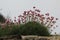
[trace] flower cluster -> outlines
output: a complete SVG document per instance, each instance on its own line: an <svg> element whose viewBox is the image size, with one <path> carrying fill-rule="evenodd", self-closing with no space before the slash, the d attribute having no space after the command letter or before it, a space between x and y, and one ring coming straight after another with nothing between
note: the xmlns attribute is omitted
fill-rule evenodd
<svg viewBox="0 0 60 40"><path fill-rule="evenodd" d="M30 21L34 21L38 22L43 25L49 28L49 29L53 27L53 28L54 29L56 28L52 26L54 26L54 25L58 19L59 18L54 18L52 15L51 17L49 13L43 14L39 13L42 12L38 9L35 8L37 7L33 7L34 11L33 10L25 11L24 11L23 15L19 15L18 18L18 23L15 16L14 18L14 22L20 24L24 24ZM56 27L58 27L57 24ZM53 31L52 29L51 31Z"/></svg>
<svg viewBox="0 0 60 40"><path fill-rule="evenodd" d="M49 13L43 14L40 13L42 12L38 9L35 8L37 7L33 7L34 10L25 11L24 10L23 15L19 15L17 20L16 16L15 18L14 16L14 21L13 21L9 18L7 18L5 24L9 24L13 23L14 24L19 24L17 25L22 24L24 24L30 21L34 21L40 23L40 24L45 26L49 29L52 28L54 29L49 30L52 32L57 26L58 28L57 24L55 27L55 24L58 19L59 18L56 18L52 16L51 17ZM55 33L56 35L56 32Z"/></svg>

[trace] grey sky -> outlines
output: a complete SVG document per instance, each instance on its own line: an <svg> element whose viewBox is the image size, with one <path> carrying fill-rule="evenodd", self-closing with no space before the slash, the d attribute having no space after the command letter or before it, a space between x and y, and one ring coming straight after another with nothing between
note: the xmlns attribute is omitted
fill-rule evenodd
<svg viewBox="0 0 60 40"><path fill-rule="evenodd" d="M47 12L51 13L49 14L55 17L59 18L59 21L58 19L57 23L60 27L60 0L0 0L0 9L3 9L1 10L0 11L1 12L2 12L3 15L6 16L8 15L9 16L13 19L14 17L19 15L23 13L24 10L27 10L32 9L33 6L35 6L42 11L40 12L43 13L43 14ZM56 30L57 34L60 34L60 30L59 32L60 28L59 26L58 28L56 28L53 32L53 34Z"/></svg>

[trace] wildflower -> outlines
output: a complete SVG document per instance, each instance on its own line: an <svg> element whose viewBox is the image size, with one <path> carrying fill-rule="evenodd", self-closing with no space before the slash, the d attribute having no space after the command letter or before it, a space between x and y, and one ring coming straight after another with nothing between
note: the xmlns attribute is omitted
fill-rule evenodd
<svg viewBox="0 0 60 40"><path fill-rule="evenodd" d="M52 24L51 27L53 26Z"/></svg>
<svg viewBox="0 0 60 40"><path fill-rule="evenodd" d="M18 19L18 23L20 24L20 19Z"/></svg>
<svg viewBox="0 0 60 40"><path fill-rule="evenodd" d="M42 15L38 14L39 17L42 17L40 16Z"/></svg>
<svg viewBox="0 0 60 40"><path fill-rule="evenodd" d="M42 21L43 21L43 19L39 19Z"/></svg>
<svg viewBox="0 0 60 40"><path fill-rule="evenodd" d="M40 10L39 9L35 9L35 11L40 12Z"/></svg>
<svg viewBox="0 0 60 40"><path fill-rule="evenodd" d="M20 17L22 17L22 15L17 16Z"/></svg>
<svg viewBox="0 0 60 40"><path fill-rule="evenodd" d="M37 8L35 6L32 8Z"/></svg>
<svg viewBox="0 0 60 40"><path fill-rule="evenodd" d="M23 15L26 15L26 11L24 11Z"/></svg>
<svg viewBox="0 0 60 40"><path fill-rule="evenodd" d="M58 20L58 18L55 19Z"/></svg>
<svg viewBox="0 0 60 40"><path fill-rule="evenodd" d="M45 17L42 17L42 19L45 19Z"/></svg>
<svg viewBox="0 0 60 40"><path fill-rule="evenodd" d="M29 12L31 11L27 11L27 15L29 15Z"/></svg>
<svg viewBox="0 0 60 40"><path fill-rule="evenodd" d="M52 21L52 23L56 23L56 21Z"/></svg>
<svg viewBox="0 0 60 40"><path fill-rule="evenodd" d="M48 19L47 22L49 22Z"/></svg>
<svg viewBox="0 0 60 40"><path fill-rule="evenodd" d="M14 17L14 22L16 22L16 17Z"/></svg>
<svg viewBox="0 0 60 40"><path fill-rule="evenodd" d="M26 19L26 17L23 18Z"/></svg>
<svg viewBox="0 0 60 40"><path fill-rule="evenodd" d="M23 16L22 16L23 18L25 17Z"/></svg>
<svg viewBox="0 0 60 40"><path fill-rule="evenodd" d="M44 14L47 16L49 16L49 13Z"/></svg>
<svg viewBox="0 0 60 40"><path fill-rule="evenodd" d="M16 20L13 21L16 22Z"/></svg>
<svg viewBox="0 0 60 40"><path fill-rule="evenodd" d="M50 20L50 17L46 18Z"/></svg>
<svg viewBox="0 0 60 40"><path fill-rule="evenodd" d="M53 18L55 17L51 17L51 20L55 19Z"/></svg>

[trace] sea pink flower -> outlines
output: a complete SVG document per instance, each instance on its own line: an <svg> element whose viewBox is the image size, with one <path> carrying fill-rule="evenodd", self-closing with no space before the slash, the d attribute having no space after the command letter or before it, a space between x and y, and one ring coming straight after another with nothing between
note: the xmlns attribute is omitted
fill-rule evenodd
<svg viewBox="0 0 60 40"><path fill-rule="evenodd" d="M16 20L13 21L16 22Z"/></svg>
<svg viewBox="0 0 60 40"><path fill-rule="evenodd" d="M27 11L27 15L29 15L29 12L31 11Z"/></svg>
<svg viewBox="0 0 60 40"><path fill-rule="evenodd" d="M18 23L20 24L20 19L18 19Z"/></svg>
<svg viewBox="0 0 60 40"><path fill-rule="evenodd" d="M35 11L40 12L40 10L39 9L35 9Z"/></svg>
<svg viewBox="0 0 60 40"><path fill-rule="evenodd" d="M56 23L56 21L52 21L52 23Z"/></svg>
<svg viewBox="0 0 60 40"><path fill-rule="evenodd" d="M55 17L51 16L51 20L55 19L53 18Z"/></svg>
<svg viewBox="0 0 60 40"><path fill-rule="evenodd" d="M52 24L51 27L53 26Z"/></svg>
<svg viewBox="0 0 60 40"><path fill-rule="evenodd" d="M26 11L24 11L23 15L26 15Z"/></svg>
<svg viewBox="0 0 60 40"><path fill-rule="evenodd" d="M40 16L40 14L37 15Z"/></svg>
<svg viewBox="0 0 60 40"><path fill-rule="evenodd" d="M58 20L58 18L55 19Z"/></svg>
<svg viewBox="0 0 60 40"><path fill-rule="evenodd" d="M23 16L22 16L23 18L25 17Z"/></svg>
<svg viewBox="0 0 60 40"><path fill-rule="evenodd" d="M46 18L50 20L50 17Z"/></svg>
<svg viewBox="0 0 60 40"><path fill-rule="evenodd" d="M43 19L39 19L42 21L43 21Z"/></svg>
<svg viewBox="0 0 60 40"><path fill-rule="evenodd" d="M49 16L49 13L44 14L47 16Z"/></svg>
<svg viewBox="0 0 60 40"><path fill-rule="evenodd" d="M32 8L37 8L35 6Z"/></svg>
<svg viewBox="0 0 60 40"><path fill-rule="evenodd" d="M46 21L49 22L49 20Z"/></svg>
<svg viewBox="0 0 60 40"><path fill-rule="evenodd" d="M14 17L14 22L16 22L16 17Z"/></svg>
<svg viewBox="0 0 60 40"><path fill-rule="evenodd" d="M42 19L45 19L45 17L42 17Z"/></svg>

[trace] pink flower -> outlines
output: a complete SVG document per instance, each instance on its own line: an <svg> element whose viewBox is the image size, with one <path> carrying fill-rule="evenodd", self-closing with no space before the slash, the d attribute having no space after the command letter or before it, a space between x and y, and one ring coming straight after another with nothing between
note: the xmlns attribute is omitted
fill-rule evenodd
<svg viewBox="0 0 60 40"><path fill-rule="evenodd" d="M37 19L37 17L34 18Z"/></svg>
<svg viewBox="0 0 60 40"><path fill-rule="evenodd" d="M31 17L30 15L29 17Z"/></svg>
<svg viewBox="0 0 60 40"><path fill-rule="evenodd" d="M53 18L55 17L51 16L51 20L55 19Z"/></svg>
<svg viewBox="0 0 60 40"><path fill-rule="evenodd" d="M34 16L39 16L37 14Z"/></svg>
<svg viewBox="0 0 60 40"><path fill-rule="evenodd" d="M20 24L20 19L18 19L18 23Z"/></svg>
<svg viewBox="0 0 60 40"><path fill-rule="evenodd" d="M44 14L47 16L49 16L49 13Z"/></svg>
<svg viewBox="0 0 60 40"><path fill-rule="evenodd" d="M40 10L39 9L35 9L35 11L40 12Z"/></svg>
<svg viewBox="0 0 60 40"><path fill-rule="evenodd" d="M58 18L55 19L58 20Z"/></svg>
<svg viewBox="0 0 60 40"><path fill-rule="evenodd" d="M32 12L33 15L34 13L34 11L30 11Z"/></svg>
<svg viewBox="0 0 60 40"><path fill-rule="evenodd" d="M9 20L6 22L9 23Z"/></svg>
<svg viewBox="0 0 60 40"><path fill-rule="evenodd" d="M23 15L26 15L26 11L24 11Z"/></svg>
<svg viewBox="0 0 60 40"><path fill-rule="evenodd" d="M27 15L29 15L29 11L27 11Z"/></svg>
<svg viewBox="0 0 60 40"><path fill-rule="evenodd" d="M46 18L50 20L50 17Z"/></svg>
<svg viewBox="0 0 60 40"><path fill-rule="evenodd" d="M51 27L53 26L52 24Z"/></svg>
<svg viewBox="0 0 60 40"><path fill-rule="evenodd" d="M52 23L56 23L56 21L52 21Z"/></svg>
<svg viewBox="0 0 60 40"><path fill-rule="evenodd" d="M45 19L45 17L42 17L42 19Z"/></svg>
<svg viewBox="0 0 60 40"><path fill-rule="evenodd" d="M32 8L37 8L35 6Z"/></svg>
<svg viewBox="0 0 60 40"><path fill-rule="evenodd" d="M16 22L16 20L13 21Z"/></svg>
<svg viewBox="0 0 60 40"><path fill-rule="evenodd" d="M42 15L38 14L39 17L42 17L40 16Z"/></svg>
<svg viewBox="0 0 60 40"><path fill-rule="evenodd" d="M39 19L42 21L43 21L43 19Z"/></svg>
<svg viewBox="0 0 60 40"><path fill-rule="evenodd" d="M47 22L49 22L48 19Z"/></svg>
<svg viewBox="0 0 60 40"><path fill-rule="evenodd" d="M23 18L26 19L26 17Z"/></svg>
<svg viewBox="0 0 60 40"><path fill-rule="evenodd" d="M23 18L25 17L23 16L22 16Z"/></svg>

